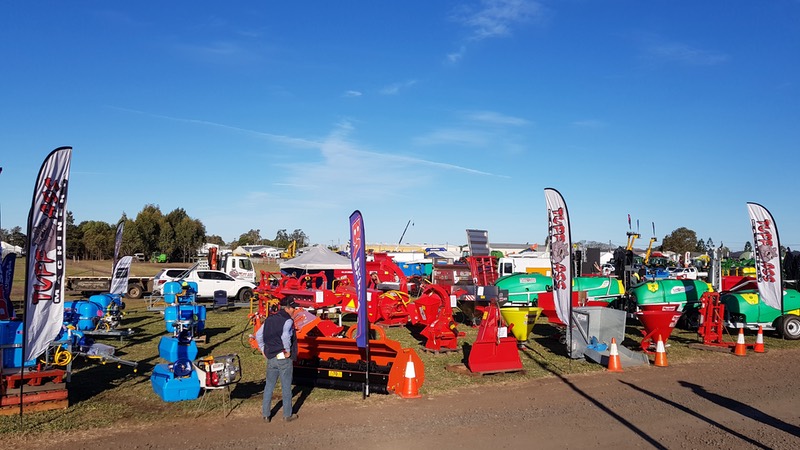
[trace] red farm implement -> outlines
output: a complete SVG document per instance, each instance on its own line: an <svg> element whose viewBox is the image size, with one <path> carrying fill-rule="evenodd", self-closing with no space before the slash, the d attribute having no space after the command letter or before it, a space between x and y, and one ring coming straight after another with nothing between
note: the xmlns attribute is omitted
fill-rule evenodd
<svg viewBox="0 0 800 450"><path fill-rule="evenodd" d="M424 382L424 364L413 349L402 348L400 343L387 338L383 329L379 327L371 327L371 331L376 333L375 339L369 338L369 366L367 362L365 350L358 347L353 336L356 326L352 326L343 337L322 337L310 336L298 337L298 358L294 366L293 380L296 385L312 386L355 391L362 390L369 374L370 391L387 394L393 392L400 394L404 382L407 366L410 362L414 367L416 387L420 387Z"/></svg>
<svg viewBox="0 0 800 450"><path fill-rule="evenodd" d="M425 349L433 351L454 350L458 349L457 337L465 335L458 331L453 316L450 296L443 287L436 285L428 285L423 290L419 298L409 305L410 322L415 325L420 325L424 327L419 333L426 338Z"/></svg>
<svg viewBox="0 0 800 450"><path fill-rule="evenodd" d="M478 335L469 352L467 366L471 372L484 374L519 371L523 370L516 338L509 336L508 328L502 318L496 297L492 297L486 310L483 315L478 331Z"/></svg>

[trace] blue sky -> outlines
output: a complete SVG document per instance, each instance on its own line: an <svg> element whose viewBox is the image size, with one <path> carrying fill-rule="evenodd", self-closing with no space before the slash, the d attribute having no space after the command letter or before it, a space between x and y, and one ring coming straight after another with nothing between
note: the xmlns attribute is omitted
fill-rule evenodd
<svg viewBox="0 0 800 450"><path fill-rule="evenodd" d="M348 217L355 208L363 211L367 241L397 243L408 220L412 220L403 242L465 244L467 228L488 229L490 242L544 242L547 222L543 188L552 187L563 193L570 211L573 238L625 244L628 214L639 221L644 243L655 221L658 239L682 225L737 251L751 239L746 201L760 202L774 214L784 246L800 247L797 170L800 126L800 1L739 1L542 0L422 1L349 1L268 2L148 1L3 2L0 6L0 141L2 227L25 226L36 174L46 153L59 146L74 146L68 206L77 220L116 222L123 212L133 217L147 204L157 204L165 214L180 206L228 242L253 228L272 239L278 229L301 229L317 244L345 243Z"/></svg>

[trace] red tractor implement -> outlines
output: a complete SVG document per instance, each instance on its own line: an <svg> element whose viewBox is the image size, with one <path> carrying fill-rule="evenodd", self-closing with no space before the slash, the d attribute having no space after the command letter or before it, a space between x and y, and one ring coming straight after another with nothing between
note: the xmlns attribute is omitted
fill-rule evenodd
<svg viewBox="0 0 800 450"><path fill-rule="evenodd" d="M450 296L443 287L436 285L429 285L424 288L420 297L410 304L408 310L411 323L415 325L421 324L425 327L419 333L426 338L425 349L433 351L458 350L457 338L465 334L458 331L453 316Z"/></svg>
<svg viewBox="0 0 800 450"><path fill-rule="evenodd" d="M492 298L481 320L476 340L473 344L469 353L467 366L471 372L484 374L519 371L523 370L517 344L517 339L509 336L508 330L501 316L496 297Z"/></svg>
<svg viewBox="0 0 800 450"><path fill-rule="evenodd" d="M377 337L369 340L369 366L366 360L364 349L359 349L353 336L356 326L352 326L347 332L344 338L338 337L322 337L310 336L298 337L298 357L294 366L293 381L296 385L322 387L345 390L360 391L367 381L367 373L369 373L370 392L387 394L393 392L400 394L404 381L408 361L414 364L415 380L418 388L424 383L424 364L413 349L402 348L400 343L387 338L383 329L379 327L371 327L375 332Z"/></svg>

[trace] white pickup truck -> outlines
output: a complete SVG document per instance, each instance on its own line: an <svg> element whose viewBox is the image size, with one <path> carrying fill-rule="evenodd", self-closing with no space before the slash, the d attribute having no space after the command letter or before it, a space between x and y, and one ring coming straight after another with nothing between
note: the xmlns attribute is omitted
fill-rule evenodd
<svg viewBox="0 0 800 450"><path fill-rule="evenodd" d="M696 267L691 266L689 267L681 267L670 269L670 278L675 279L687 279L696 280L700 278L704 278L708 276L708 272L699 272Z"/></svg>
<svg viewBox="0 0 800 450"><path fill-rule="evenodd" d="M241 280L234 278L224 272L216 270L191 270L180 279L175 281L185 281L197 283L198 289L197 295L198 299L213 299L215 291L222 290L226 291L228 298L235 298L242 302L249 302L253 295L253 289L257 286L249 281Z"/></svg>

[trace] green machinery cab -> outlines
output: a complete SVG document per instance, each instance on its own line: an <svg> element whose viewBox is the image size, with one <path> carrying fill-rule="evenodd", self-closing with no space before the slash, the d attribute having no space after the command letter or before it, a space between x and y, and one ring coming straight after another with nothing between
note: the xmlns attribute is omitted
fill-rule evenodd
<svg viewBox="0 0 800 450"><path fill-rule="evenodd" d="M777 330L787 339L793 340L800 339L800 299L800 293L794 289L784 289L783 294L784 315L780 311L767 305L761 301L757 290L748 290L724 293L720 297L720 301L725 307L725 316L726 326L734 328L741 327L756 331L760 325L764 330Z"/></svg>

